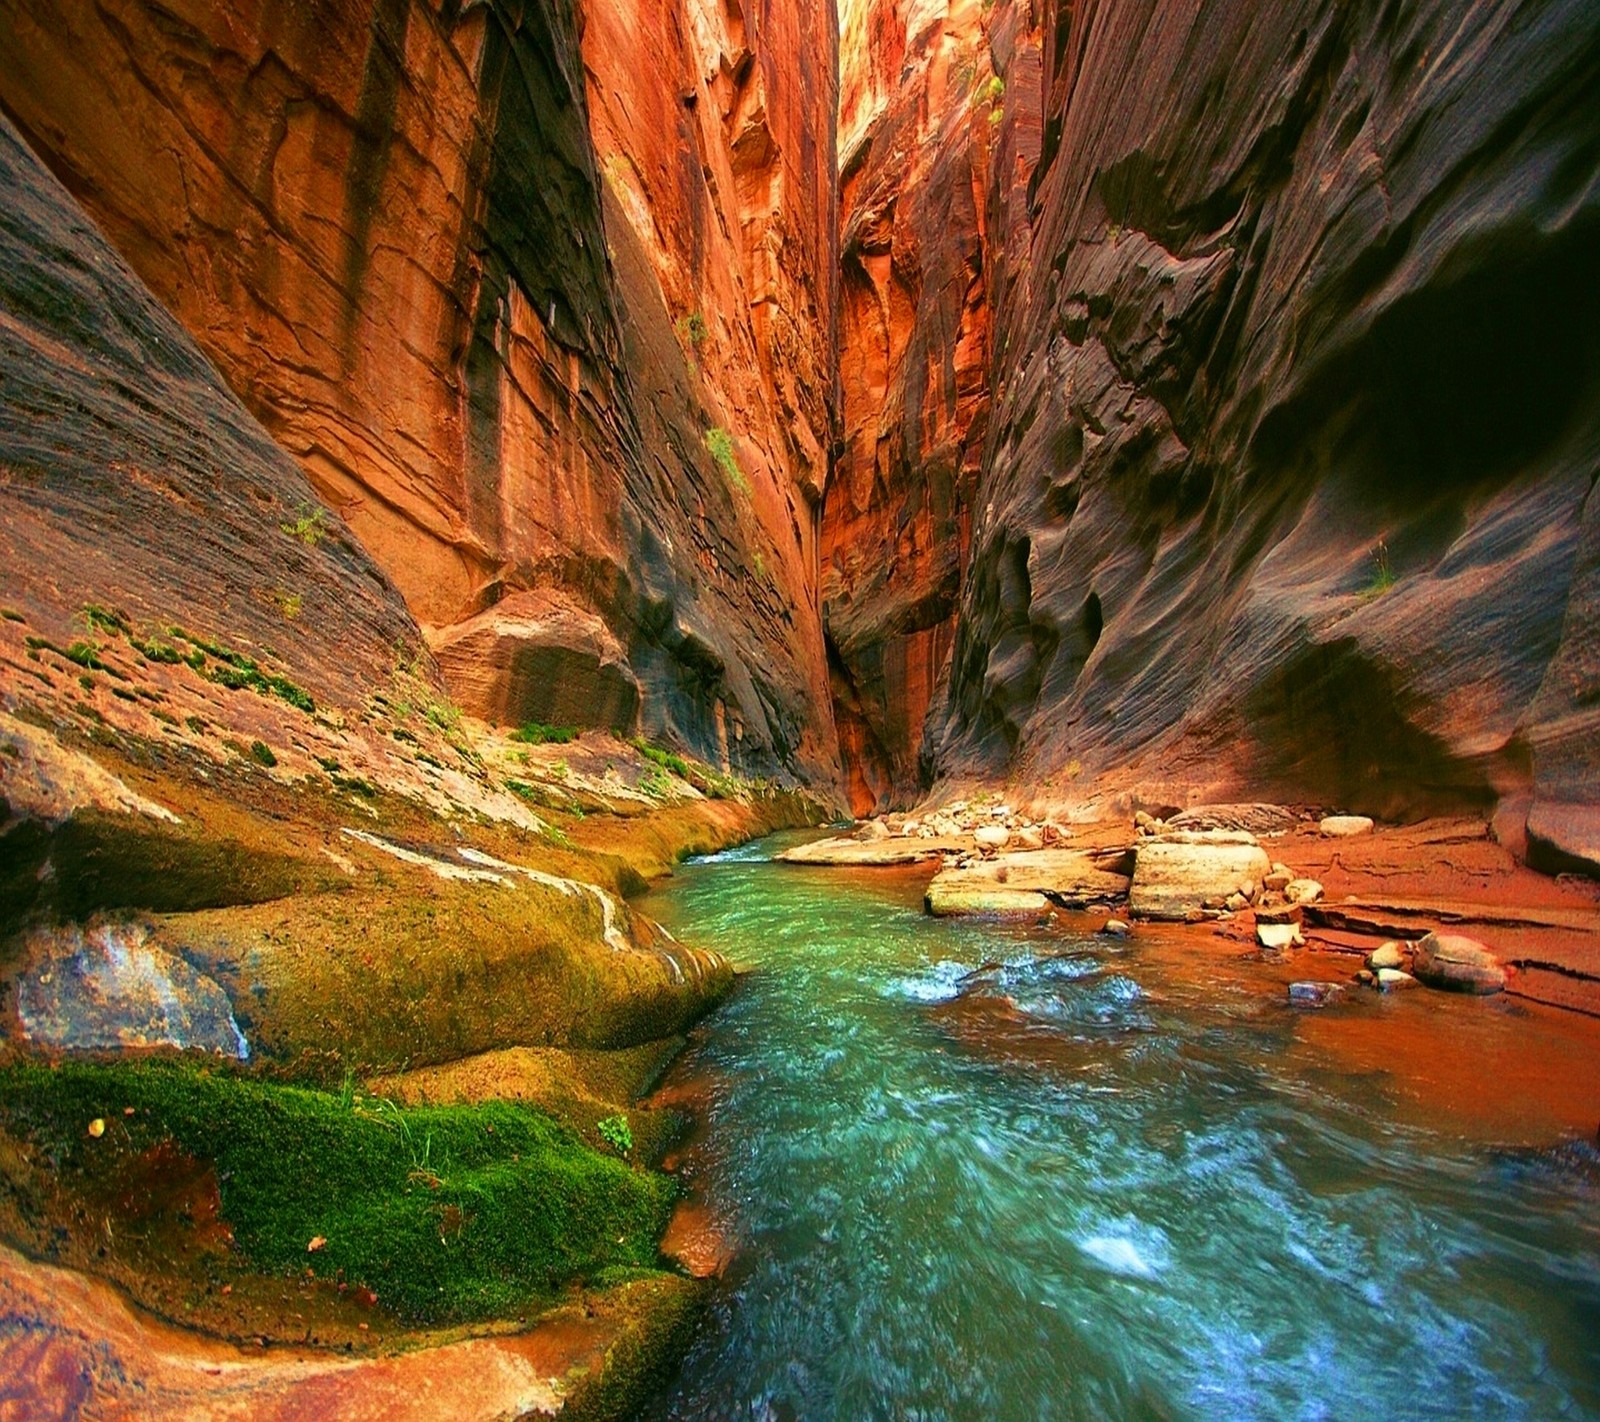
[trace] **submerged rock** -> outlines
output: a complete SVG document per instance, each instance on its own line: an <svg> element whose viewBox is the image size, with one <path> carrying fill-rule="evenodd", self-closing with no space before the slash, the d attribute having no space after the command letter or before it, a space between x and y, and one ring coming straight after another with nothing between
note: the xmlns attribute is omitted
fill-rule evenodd
<svg viewBox="0 0 1600 1422"><path fill-rule="evenodd" d="M1459 935L1429 933L1416 944L1412 968L1416 977L1430 986L1482 995L1496 994L1506 986L1506 973L1493 953L1481 942Z"/></svg>
<svg viewBox="0 0 1600 1422"><path fill-rule="evenodd" d="M1038 914L1050 908L1052 903L1044 894L1031 890L1013 888L999 884L952 880L942 873L929 886L925 898L926 911L935 916Z"/></svg>
<svg viewBox="0 0 1600 1422"><path fill-rule="evenodd" d="M1320 1008L1335 1004L1343 1000L1348 992L1346 986L1338 983L1321 981L1300 981L1288 984L1288 1000L1291 1006L1306 1008Z"/></svg>
<svg viewBox="0 0 1600 1422"><path fill-rule="evenodd" d="M35 934L29 941L29 965L16 980L15 995L23 1036L32 1044L58 1050L82 1052L170 1047L205 1050L243 1061L251 1051L235 1019L230 1000L216 981L150 941L150 928L140 923L106 923Z"/></svg>

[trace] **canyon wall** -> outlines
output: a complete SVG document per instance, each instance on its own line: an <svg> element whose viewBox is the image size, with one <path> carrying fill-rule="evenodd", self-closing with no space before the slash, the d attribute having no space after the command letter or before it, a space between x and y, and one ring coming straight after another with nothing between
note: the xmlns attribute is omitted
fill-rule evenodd
<svg viewBox="0 0 1600 1422"><path fill-rule="evenodd" d="M952 647L971 502L988 412L988 308L983 247L985 163L997 96L979 0L915 7L891 0L847 0L841 7L841 296L840 375L845 447L828 491L823 524L823 614L841 753L853 806L859 814L916 798L923 723Z"/></svg>
<svg viewBox="0 0 1600 1422"><path fill-rule="evenodd" d="M986 201L979 217L993 394L947 686L926 722L926 754L943 782L1007 779L1063 804L1116 792L1153 805L1244 795L1278 795L1398 816L1496 804L1513 839L1531 805L1532 852L1552 865L1600 858L1600 670L1596 638L1600 543L1600 328L1588 314L1600 250L1600 13L1580 0L1416 4L1062 2L998 0L981 21L1003 106L985 142ZM960 338L931 326L932 366L959 364ZM874 425L847 405L851 431Z"/></svg>
<svg viewBox="0 0 1600 1422"><path fill-rule="evenodd" d="M0 104L403 593L461 706L501 724L535 720L645 731L751 773L791 774L830 787L837 776L815 589L817 525L833 430L835 20L830 5L699 0L578 7L570 0L461 6L454 0L248 0L243 4L5 0L0 5Z"/></svg>

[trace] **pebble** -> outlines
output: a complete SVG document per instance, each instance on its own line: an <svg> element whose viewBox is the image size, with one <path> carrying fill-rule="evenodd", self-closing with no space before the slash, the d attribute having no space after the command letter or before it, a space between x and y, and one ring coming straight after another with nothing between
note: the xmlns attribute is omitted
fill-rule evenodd
<svg viewBox="0 0 1600 1422"><path fill-rule="evenodd" d="M1290 871L1274 868L1262 881L1266 891L1273 893L1282 893L1294 879Z"/></svg>
<svg viewBox="0 0 1600 1422"><path fill-rule="evenodd" d="M1290 881L1283 889L1284 896L1293 904L1312 904L1317 902L1323 897L1324 891L1323 886L1320 882L1307 878L1301 878Z"/></svg>
<svg viewBox="0 0 1600 1422"><path fill-rule="evenodd" d="M1127 937L1131 931L1130 925L1125 921L1115 918L1110 918L1099 931L1100 933L1117 937Z"/></svg>
<svg viewBox="0 0 1600 1422"><path fill-rule="evenodd" d="M1410 974L1397 968L1379 968L1375 973L1377 987L1382 991L1397 991L1418 986L1418 980Z"/></svg>

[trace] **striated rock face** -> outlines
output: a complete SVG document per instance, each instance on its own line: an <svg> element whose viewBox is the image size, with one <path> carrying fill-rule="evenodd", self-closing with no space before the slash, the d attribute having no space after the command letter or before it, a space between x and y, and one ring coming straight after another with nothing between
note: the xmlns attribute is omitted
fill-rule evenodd
<svg viewBox="0 0 1600 1422"><path fill-rule="evenodd" d="M971 501L988 412L989 323L983 245L982 188L996 95L979 0L930 5L898 0L846 0L841 6L841 391L846 449L827 492L823 529L823 608L840 745L853 805L859 815L916 797L923 723L952 645Z"/></svg>
<svg viewBox="0 0 1600 1422"><path fill-rule="evenodd" d="M506 623L482 636L473 620L525 591L556 598L622 649L621 681L638 685L637 725L752 771L788 771L828 784L835 775L814 576L817 513L832 435L834 14L824 3L712 5L700 0L584 7L586 30L572 0L430 6L411 0L340 0L311 8L281 0L226 6L17 2L0 9L0 99L38 150L398 586L444 659L464 708L513 722L536 715ZM598 722L627 720L626 697L609 696ZM461 647L485 646L487 664L462 663Z"/></svg>
<svg viewBox="0 0 1600 1422"><path fill-rule="evenodd" d="M1594 84L1600 60L1600 16L1581 0L1382 6L1208 4L1178 13L1130 0L1050 5L998 0L980 22L1004 99L985 141L985 201L974 222L951 200L932 201L944 245L979 249L991 325L993 411L983 456L947 696L934 699L927 745L941 775L955 780L1012 774L1059 796L1132 788L1161 803L1279 793L1391 816L1501 802L1524 813L1536 795L1530 842L1553 865L1591 856L1597 838L1596 469L1600 437L1600 328L1583 313L1600 247ZM846 166L845 390L851 461L836 486L841 542L882 578L891 518L847 529L845 491L868 506L858 432L900 427L903 395L861 396L849 293L864 241L863 173ZM875 60L851 75L851 25L845 24L845 135L853 89L888 83L884 116L908 108L934 134L953 112L933 91L916 47L875 10L868 15ZM846 669L893 660L901 629L830 593L829 624ZM915 185L872 230L899 239L907 214L937 191L932 149L900 163ZM965 340L950 320L929 331L928 369L960 369ZM942 478L918 471L884 509L932 502ZM873 683L850 674L844 701Z"/></svg>
<svg viewBox="0 0 1600 1422"><path fill-rule="evenodd" d="M303 523L316 500L303 474L232 395L190 339L85 218L71 198L0 116L0 432L0 510L3 514L3 596L8 613L89 668L108 632L85 619L87 602L120 611L145 632L177 624L259 661L265 674L287 677L317 703L357 706L370 688L387 684L398 648L417 648L420 634L397 592L335 515ZM23 768L28 787L10 790L18 811L58 820L71 812L51 803L52 770L32 757ZM0 687L34 694L53 683L43 666L8 659ZM92 795L107 808L145 809L126 793Z"/></svg>

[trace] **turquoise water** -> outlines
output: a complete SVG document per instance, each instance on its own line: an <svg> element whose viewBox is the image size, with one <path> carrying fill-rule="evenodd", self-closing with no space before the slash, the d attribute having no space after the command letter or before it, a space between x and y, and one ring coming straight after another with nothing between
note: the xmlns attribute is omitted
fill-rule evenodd
<svg viewBox="0 0 1600 1422"><path fill-rule="evenodd" d="M683 939L719 948L752 970L685 1066L713 1081L707 1138L690 1159L690 1176L738 1248L677 1386L654 1416L673 1419L1600 1418L1600 1162L1587 1144L1534 1153L1501 1152L1395 1124L1363 1080L1287 1069L1284 1013L1205 1011L1143 983L1139 949L1047 930L926 919L913 877L771 866L761 845L688 867L644 905Z"/></svg>

